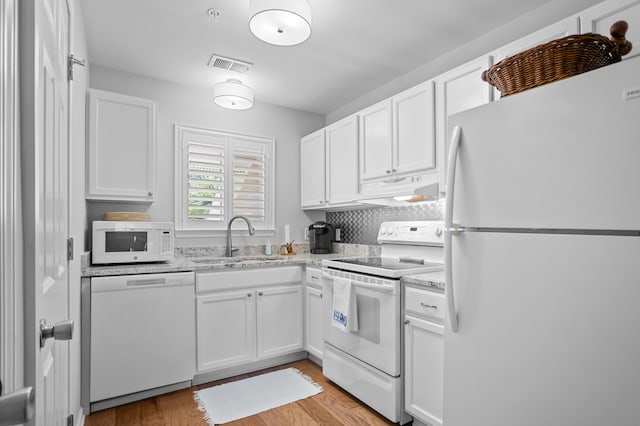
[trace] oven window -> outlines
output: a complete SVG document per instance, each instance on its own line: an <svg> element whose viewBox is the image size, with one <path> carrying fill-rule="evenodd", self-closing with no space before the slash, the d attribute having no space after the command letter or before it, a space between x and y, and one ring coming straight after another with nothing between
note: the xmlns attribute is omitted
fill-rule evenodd
<svg viewBox="0 0 640 426"><path fill-rule="evenodd" d="M148 232L126 232L118 231L116 232L106 232L105 239L105 252L147 252L147 240Z"/></svg>
<svg viewBox="0 0 640 426"><path fill-rule="evenodd" d="M381 320L380 315L380 299L360 294L356 294L356 298L358 321L358 329L357 334L360 338L368 340L375 344L380 344L380 324Z"/></svg>

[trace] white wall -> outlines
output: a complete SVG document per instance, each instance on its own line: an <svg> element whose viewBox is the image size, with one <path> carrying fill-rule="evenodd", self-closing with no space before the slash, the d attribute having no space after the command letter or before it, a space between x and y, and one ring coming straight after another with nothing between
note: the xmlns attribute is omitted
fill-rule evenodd
<svg viewBox="0 0 640 426"><path fill-rule="evenodd" d="M88 216L90 221L100 219L104 211L118 210L123 211L145 211L151 215L151 220L174 221L174 124L185 124L260 136L276 138L276 195L275 210L278 235L271 237L234 237L234 245L265 243L269 239L273 243L283 242L283 224L291 224L291 239L298 241L303 239L303 228L312 222L324 218L324 213L305 214L300 208L300 138L305 135L324 126L324 116L285 108L257 102L252 109L243 111L226 110L213 104L212 90L189 87L122 72L99 66L91 66L90 87L154 100L157 104L156 187L156 200L151 206L131 204L88 203ZM176 245L193 245L198 246L221 245L225 243L223 237L211 238L190 238L176 239Z"/></svg>
<svg viewBox="0 0 640 426"><path fill-rule="evenodd" d="M563 0L561 1L551 1L545 5L513 21L508 22L470 43L434 59L407 73L331 112L326 115L326 125L337 121L366 107L420 83L435 77L440 74L490 52L502 46L588 8L593 5L602 2L598 0Z"/></svg>
<svg viewBox="0 0 640 426"><path fill-rule="evenodd" d="M80 258L84 250L87 225L86 205L84 200L85 188L85 103L89 69L86 67L74 66L74 79L70 86L70 113L71 119L69 161L69 236L74 239L74 257L69 263L69 318L73 320L75 325L74 338L70 341L69 360L70 389L69 398L69 414L74 414L78 425L82 420L81 393L80 383L81 379L81 337L80 333L81 325L80 313L81 287ZM81 0L71 0L72 9L71 38L71 54L80 59L87 59L87 47L81 9Z"/></svg>

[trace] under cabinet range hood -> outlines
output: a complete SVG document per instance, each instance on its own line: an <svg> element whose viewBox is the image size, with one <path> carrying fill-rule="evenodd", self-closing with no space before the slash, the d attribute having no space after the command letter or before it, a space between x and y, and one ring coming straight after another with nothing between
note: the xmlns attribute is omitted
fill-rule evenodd
<svg viewBox="0 0 640 426"><path fill-rule="evenodd" d="M376 182L378 193L371 193L371 197L358 200L358 203L381 206L401 206L416 205L428 202L439 201L439 193L438 176L436 172L431 174L421 175L417 177L403 178L397 178L395 177ZM409 179L411 179L409 183L404 182Z"/></svg>

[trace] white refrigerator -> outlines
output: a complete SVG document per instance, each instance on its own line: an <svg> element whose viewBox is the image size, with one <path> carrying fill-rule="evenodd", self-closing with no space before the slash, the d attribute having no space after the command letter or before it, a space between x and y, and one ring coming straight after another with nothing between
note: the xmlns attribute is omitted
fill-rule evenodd
<svg viewBox="0 0 640 426"><path fill-rule="evenodd" d="M640 57L536 88L451 117L447 176L446 291L448 319L445 332L444 417L445 426L621 426L640 425Z"/></svg>

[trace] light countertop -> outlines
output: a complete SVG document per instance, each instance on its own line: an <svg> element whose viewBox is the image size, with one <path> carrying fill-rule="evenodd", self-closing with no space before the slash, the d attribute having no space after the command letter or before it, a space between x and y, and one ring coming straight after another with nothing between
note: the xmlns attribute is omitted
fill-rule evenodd
<svg viewBox="0 0 640 426"><path fill-rule="evenodd" d="M135 264L99 265L89 265L88 260L89 256L84 254L82 265L82 276L89 277L140 274L161 273L216 270L234 268L251 268L290 265L311 266L321 266L321 260L326 259L344 257L344 254L335 253L329 254L319 254L301 253L293 255L253 256L239 256L231 258L213 257L209 258L201 257L175 257L171 262Z"/></svg>

